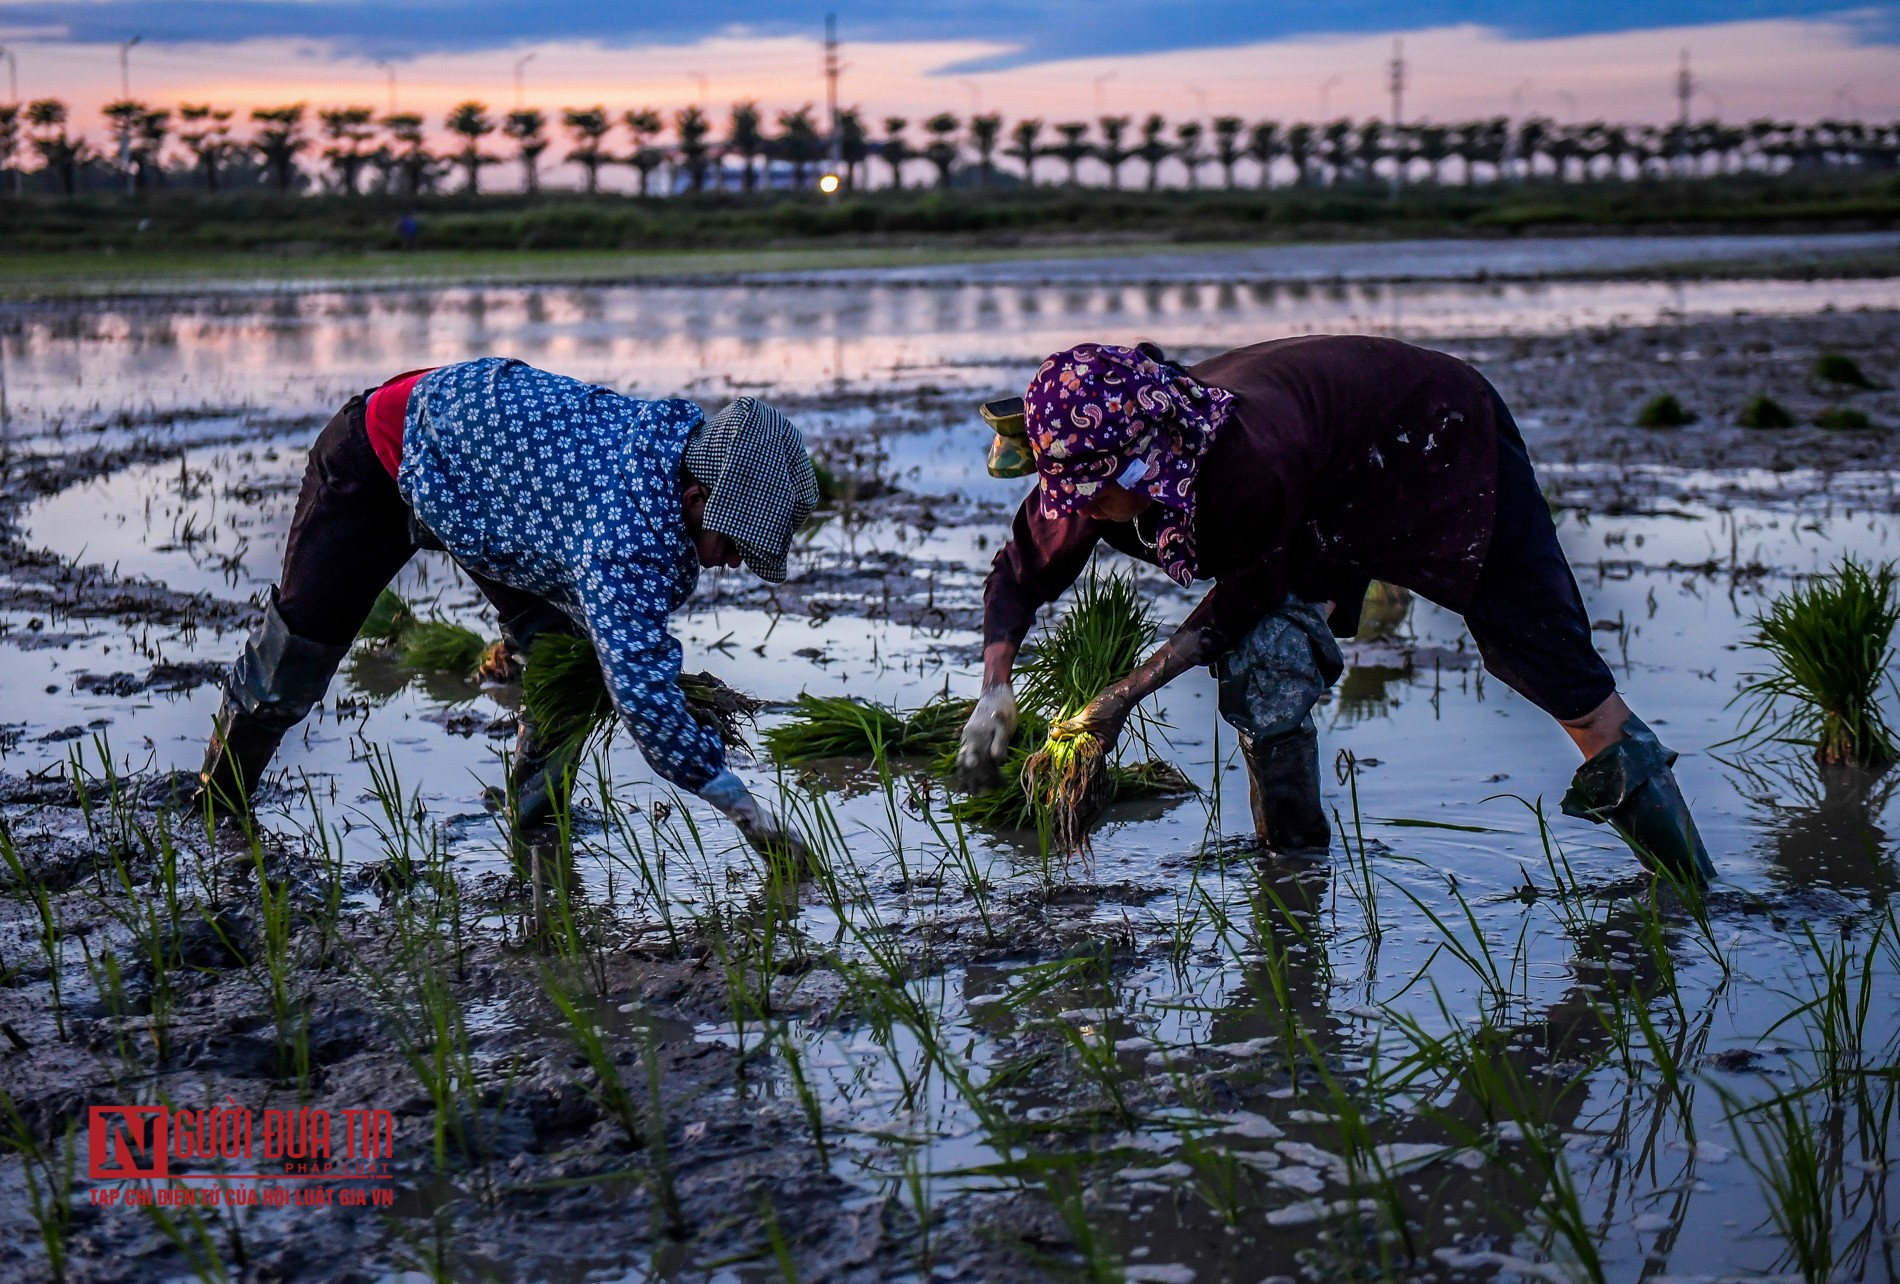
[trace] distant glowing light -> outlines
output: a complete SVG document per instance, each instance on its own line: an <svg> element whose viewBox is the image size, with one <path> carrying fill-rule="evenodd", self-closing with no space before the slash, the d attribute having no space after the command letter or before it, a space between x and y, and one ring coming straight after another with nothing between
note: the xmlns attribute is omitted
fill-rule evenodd
<svg viewBox="0 0 1900 1284"><path fill-rule="evenodd" d="M828 195L835 194L839 189L841 185L840 177L836 174L826 173L819 178L818 187L821 193Z"/></svg>

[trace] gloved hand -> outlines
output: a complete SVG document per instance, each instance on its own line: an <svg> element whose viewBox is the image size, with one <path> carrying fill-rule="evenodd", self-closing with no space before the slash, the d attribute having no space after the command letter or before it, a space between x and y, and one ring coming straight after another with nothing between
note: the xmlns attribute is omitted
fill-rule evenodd
<svg viewBox="0 0 1900 1284"><path fill-rule="evenodd" d="M760 805L741 780L728 770L711 780L699 792L699 796L717 808L730 819L750 845L762 855L788 858L798 872L805 873L815 869L815 860L803 839L772 811Z"/></svg>
<svg viewBox="0 0 1900 1284"><path fill-rule="evenodd" d="M1105 690L1081 712L1061 724L1060 730L1071 733L1086 731L1093 734L1101 741L1105 751L1113 751L1132 709L1133 701L1115 685Z"/></svg>
<svg viewBox="0 0 1900 1284"><path fill-rule="evenodd" d="M1010 744L1018 723L1018 712L1012 688L1006 682L994 685L983 691L963 729L955 761L954 780L957 787L968 792L977 792L998 787L1002 782L1001 768L1008 756Z"/></svg>

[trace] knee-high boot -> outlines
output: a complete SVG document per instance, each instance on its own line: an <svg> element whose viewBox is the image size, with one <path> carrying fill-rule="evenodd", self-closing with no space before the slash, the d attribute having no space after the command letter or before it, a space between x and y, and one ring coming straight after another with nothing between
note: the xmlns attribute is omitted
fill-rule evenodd
<svg viewBox="0 0 1900 1284"><path fill-rule="evenodd" d="M1317 729L1310 714L1294 732L1267 740L1244 735L1239 739L1249 774L1252 810L1261 846L1278 854L1323 854L1330 844L1331 831L1321 802Z"/></svg>
<svg viewBox="0 0 1900 1284"><path fill-rule="evenodd" d="M208 803L219 813L247 812L255 789L285 735L319 702L350 647L319 642L294 634L278 611L274 589L269 604L227 677L193 804L198 809Z"/></svg>

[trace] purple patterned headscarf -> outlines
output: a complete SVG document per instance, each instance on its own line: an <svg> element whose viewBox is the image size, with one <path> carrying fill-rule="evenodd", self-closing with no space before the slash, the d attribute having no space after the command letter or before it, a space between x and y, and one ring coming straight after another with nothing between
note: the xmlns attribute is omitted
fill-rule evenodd
<svg viewBox="0 0 1900 1284"><path fill-rule="evenodd" d="M1205 454L1228 416L1232 393L1198 382L1184 372L1135 348L1086 343L1049 357L1031 381L1025 396L1027 433L1039 475L1042 512L1049 517L1063 517L1089 505L1106 484L1114 483L1161 506L1155 548L1160 567L1179 584L1190 585L1197 569L1193 532L1197 474Z"/></svg>

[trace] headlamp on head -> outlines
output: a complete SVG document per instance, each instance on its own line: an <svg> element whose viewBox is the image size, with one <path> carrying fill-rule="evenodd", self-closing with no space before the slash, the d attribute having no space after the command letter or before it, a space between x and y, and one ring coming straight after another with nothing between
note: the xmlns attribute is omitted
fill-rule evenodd
<svg viewBox="0 0 1900 1284"><path fill-rule="evenodd" d="M1034 460L1029 447L1025 416L1025 403L1021 396L989 401L980 405L979 412L994 433L988 452L987 469L996 478L1016 478L1031 475L1035 472Z"/></svg>

